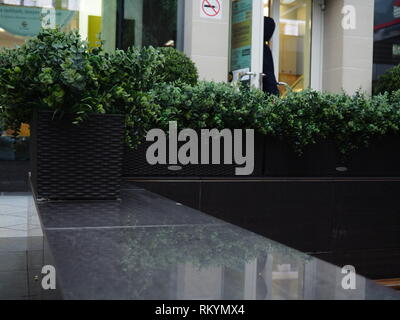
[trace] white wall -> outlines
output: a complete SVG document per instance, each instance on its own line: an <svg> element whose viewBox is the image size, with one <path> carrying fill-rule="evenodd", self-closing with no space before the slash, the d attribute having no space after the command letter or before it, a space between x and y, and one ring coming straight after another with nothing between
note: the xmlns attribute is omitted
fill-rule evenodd
<svg viewBox="0 0 400 320"><path fill-rule="evenodd" d="M222 3L222 16L221 20L204 18L200 17L201 0L186 0L185 5L185 25L184 48L185 53L195 62L199 70L200 79L222 82L227 81L228 71L229 43L230 32L229 28L230 20L230 0L220 0Z"/></svg>

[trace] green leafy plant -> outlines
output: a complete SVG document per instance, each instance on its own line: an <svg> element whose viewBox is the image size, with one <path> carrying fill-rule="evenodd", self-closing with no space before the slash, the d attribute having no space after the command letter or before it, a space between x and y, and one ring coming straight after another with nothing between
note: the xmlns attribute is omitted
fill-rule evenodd
<svg viewBox="0 0 400 320"><path fill-rule="evenodd" d="M194 85L198 82L198 72L196 67L192 60L183 53L173 48L168 47L158 48L165 58L165 62L158 71L163 77L164 82L169 83L178 81L185 84Z"/></svg>
<svg viewBox="0 0 400 320"><path fill-rule="evenodd" d="M373 141L380 137L393 134L397 134L399 130L399 121L398 112L395 105L391 101L391 97L387 94L371 97L358 93L348 99L347 103L341 105L341 116L342 121L337 124L334 131L334 138L339 147L340 151L345 154L362 146L367 146Z"/></svg>
<svg viewBox="0 0 400 320"><path fill-rule="evenodd" d="M400 65L398 65L394 67L385 72L378 80L375 84L374 87L374 93L377 94L396 91L400 89Z"/></svg>
<svg viewBox="0 0 400 320"><path fill-rule="evenodd" d="M150 91L154 103L159 106L158 121L155 125L167 130L169 121L177 121L180 127L196 129L207 128L232 128L255 129L256 131L281 140L285 143L291 145L294 151L300 155L307 146L329 140L334 142L341 153L345 155L362 146L367 146L372 142L384 136L398 134L400 129L400 91L370 97L359 92L354 95L325 93L309 90L305 90L301 92L292 92L282 98L265 94L259 90L240 87L234 87L226 84L200 81L196 86L187 85L161 84Z"/></svg>
<svg viewBox="0 0 400 320"><path fill-rule="evenodd" d="M119 50L112 54L103 53L102 46L95 49L89 49L88 44L82 40L77 32L64 33L57 29L44 29L37 36L29 40L20 48L3 50L0 54L0 95L1 117L4 121L6 127L12 129L17 133L22 122L29 123L34 110L41 110L52 111L55 116L61 117L67 113L75 115L74 122L79 123L85 120L88 114L97 113L126 114L127 129L127 141L131 145L138 141L138 137L142 137L154 115L154 105L150 104L146 92L152 88L155 83L162 81L163 77L158 71L165 61L164 56L155 48L130 49L126 52Z"/></svg>
<svg viewBox="0 0 400 320"><path fill-rule="evenodd" d="M150 47L145 48L130 48L126 51L118 50L111 54L95 55L91 56L91 62L95 71L98 76L98 87L89 94L94 104L106 105L110 113L118 113L126 115L126 131L127 143L132 147L139 143L147 130L149 130L155 119L158 106L153 103L148 92L153 88L155 84L163 81L163 77L159 72L159 68L161 68L165 62L164 56L157 49Z"/></svg>
<svg viewBox="0 0 400 320"><path fill-rule="evenodd" d="M289 93L285 98L276 100L274 104L269 104L267 113L272 129L273 135L291 144L297 153L301 154L305 147L329 139L334 141L342 154L346 154L362 146L367 146L373 141L382 136L398 134L400 122L399 111L400 93L386 94L370 97L359 92L352 96L344 94L321 93L309 90L297 93Z"/></svg>
<svg viewBox="0 0 400 320"><path fill-rule="evenodd" d="M335 142L343 155L361 146L366 146L380 137L398 134L400 129L400 90L393 91L399 83L398 79L400 68L396 67L382 77L381 81L391 84L384 87L387 92L370 97L360 93L354 95L322 93L311 90L289 93L282 98L265 94L260 90L221 83L198 81L197 71L193 63L183 54L171 48L131 48L126 51L118 50L112 54L103 52L102 47L91 50L76 32L64 33L57 29L41 31L38 36L29 40L21 47L14 49L5 49L0 52L0 118L3 127L13 129L17 134L22 122L29 122L34 110L50 110L57 116L67 113L75 114L75 123L82 122L89 113L126 114L127 144L134 147L142 140L149 129L157 127L168 129L168 121L177 121L181 128L253 129L263 134L280 139L291 146L300 155L307 146L329 139Z"/></svg>
<svg viewBox="0 0 400 320"><path fill-rule="evenodd" d="M77 32L64 33L57 29L44 29L34 38L27 40L25 44L18 48L2 51L0 55L0 103L3 107L4 118L8 127L18 131L21 122L29 122L34 109L52 111L56 114L72 113L76 114L76 121L82 120L87 113L106 113L103 105L88 103L88 92L98 88L98 79L90 62L90 57L100 53L95 50L90 51L86 42L82 41Z"/></svg>
<svg viewBox="0 0 400 320"><path fill-rule="evenodd" d="M263 105L265 102L266 97L262 91L255 89L248 90L238 87L234 87L228 84L201 81L195 86L185 84L181 84L177 86L172 84L161 84L152 90L151 93L153 100L160 108L157 126L167 129L169 121L177 121L180 127L197 129L206 128L216 128L220 129L227 128L242 128L257 129L265 133L266 129L263 125L265 117L263 113L264 109Z"/></svg>

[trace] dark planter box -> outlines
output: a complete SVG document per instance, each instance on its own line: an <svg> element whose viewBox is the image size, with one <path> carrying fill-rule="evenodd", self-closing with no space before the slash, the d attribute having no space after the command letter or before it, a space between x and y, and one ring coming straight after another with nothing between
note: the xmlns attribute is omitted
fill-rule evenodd
<svg viewBox="0 0 400 320"><path fill-rule="evenodd" d="M17 160L9 161L4 161L0 160L0 192L29 192L29 185L28 181L29 179L30 165L30 161L15 161Z"/></svg>
<svg viewBox="0 0 400 320"><path fill-rule="evenodd" d="M345 157L341 155L334 141L330 140L323 141L314 145L307 146L303 151L303 155L298 155L289 144L276 138L255 134L255 169L252 176L279 177L400 177L400 137L394 136L383 137L372 142L369 147L363 147L351 153ZM146 150L152 144L144 141L135 151L125 147L124 158L124 176L129 177L235 177L235 171L236 165L196 165L178 166L160 165L150 166L146 160Z"/></svg>
<svg viewBox="0 0 400 320"><path fill-rule="evenodd" d="M235 164L231 165L227 165L223 164L217 165L212 164L206 165L199 164L199 165L172 166L168 165L149 165L146 159L146 152L148 148L152 143L144 141L137 149L131 149L125 146L123 171L125 177L239 177L235 175L235 169L240 166ZM264 161L264 149L265 145L264 140L264 136L259 134L255 134L255 152L254 171L251 176L262 176ZM223 163L223 143L221 143L221 163ZM178 148L184 144L184 142L178 143ZM245 147L245 143L243 143L243 150ZM210 151L210 157L212 154L211 149ZM246 176L238 176L242 178ZM199 155L201 154L199 149Z"/></svg>
<svg viewBox="0 0 400 320"><path fill-rule="evenodd" d="M92 115L80 125L73 125L71 116L66 116L61 119L53 119L53 112L40 112L34 115L31 128L31 140L32 182L36 195L39 199L52 200L114 200L119 198L121 181L124 134L124 117L119 115Z"/></svg>
<svg viewBox="0 0 400 320"><path fill-rule="evenodd" d="M340 167L346 168L346 171L340 173L341 176L362 177L400 177L400 136L387 136L375 140L367 147L363 147L351 153L348 158L339 157L338 162Z"/></svg>
<svg viewBox="0 0 400 320"><path fill-rule="evenodd" d="M333 141L328 140L305 148L303 154L299 155L294 152L291 146L280 140L268 137L265 139L266 143L265 152L265 166L264 175L274 177L400 177L400 137L392 136L387 136L372 142L370 146L361 148L352 152L345 157L341 154Z"/></svg>
<svg viewBox="0 0 400 320"><path fill-rule="evenodd" d="M338 153L333 142L326 141L313 145L307 146L303 151L302 155L297 154L292 147L284 142L272 137L266 137L265 156L265 166L264 175L274 177L326 177L338 175L337 174Z"/></svg>

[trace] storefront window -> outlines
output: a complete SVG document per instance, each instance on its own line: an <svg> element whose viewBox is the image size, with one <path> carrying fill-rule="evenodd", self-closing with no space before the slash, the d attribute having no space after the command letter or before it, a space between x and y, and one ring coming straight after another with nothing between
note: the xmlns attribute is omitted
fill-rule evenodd
<svg viewBox="0 0 400 320"><path fill-rule="evenodd" d="M119 46L124 50L131 46L150 46L161 47L166 46L175 47L179 47L177 43L179 38L178 33L183 33L179 29L178 14L182 1L174 0L123 0L123 20L120 26L123 30L120 30L121 37Z"/></svg>
<svg viewBox="0 0 400 320"><path fill-rule="evenodd" d="M376 80L387 70L400 63L400 0L375 0L375 10L374 33L374 62L373 79Z"/></svg>
<svg viewBox="0 0 400 320"><path fill-rule="evenodd" d="M280 47L279 54L279 81L288 83L294 91L300 91L310 86L311 41L311 24L312 4L312 0L280 0L280 15L279 19L280 23L279 45Z"/></svg>
<svg viewBox="0 0 400 320"><path fill-rule="evenodd" d="M48 27L59 26L63 31L76 30L78 29L83 39L87 39L92 47L97 46L100 35L105 42L107 49L115 49L116 20L116 7L117 0L9 0L0 0L0 47L13 47L16 45L21 45L27 38L35 36L39 32L42 27Z"/></svg>

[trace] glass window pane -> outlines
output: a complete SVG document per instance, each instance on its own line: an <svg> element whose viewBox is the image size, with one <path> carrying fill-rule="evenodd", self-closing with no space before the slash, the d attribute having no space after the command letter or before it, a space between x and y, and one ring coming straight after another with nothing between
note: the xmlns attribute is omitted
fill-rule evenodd
<svg viewBox="0 0 400 320"><path fill-rule="evenodd" d="M90 46L94 47L99 45L98 41L100 34L105 42L106 48L110 50L115 48L116 20L116 16L117 0L0 0L0 47L13 47L16 45L21 45L27 38L35 36L39 32L42 27L52 27L59 26L63 31L78 30L83 38L89 41Z"/></svg>
<svg viewBox="0 0 400 320"><path fill-rule="evenodd" d="M311 48L311 24L312 0L281 0L280 5L280 40L279 81L288 83L294 91L300 91L310 86L310 70Z"/></svg>
<svg viewBox="0 0 400 320"><path fill-rule="evenodd" d="M373 79L376 80L387 70L400 63L400 2L396 1L380 0L375 0L375 10L374 33L374 66Z"/></svg>
<svg viewBox="0 0 400 320"><path fill-rule="evenodd" d="M177 37L177 26L178 4L178 0L124 0L124 11L122 27L122 49L126 49L131 46L150 46L160 47L165 46L176 47Z"/></svg>

